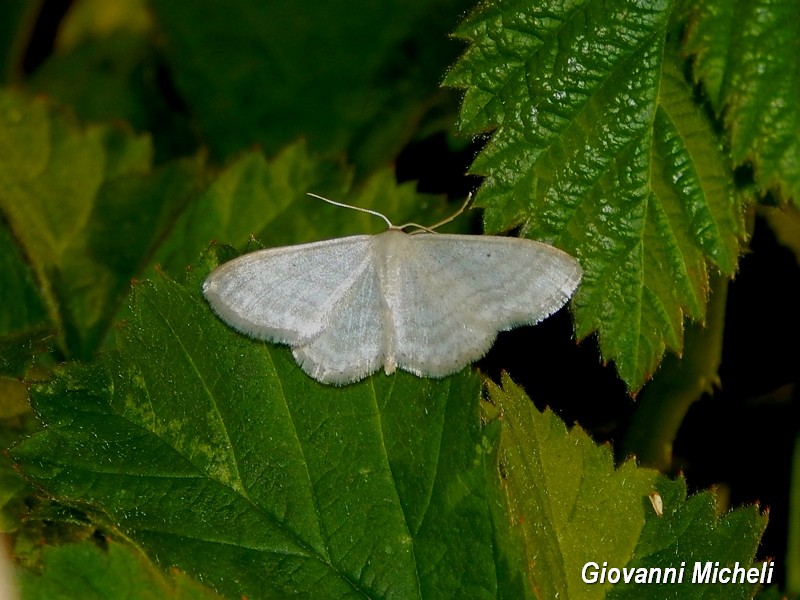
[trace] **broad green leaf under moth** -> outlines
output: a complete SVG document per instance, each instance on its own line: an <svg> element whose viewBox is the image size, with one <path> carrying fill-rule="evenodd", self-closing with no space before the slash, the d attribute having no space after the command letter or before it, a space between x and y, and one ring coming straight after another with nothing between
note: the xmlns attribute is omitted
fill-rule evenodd
<svg viewBox="0 0 800 600"><path fill-rule="evenodd" d="M383 366L387 376L399 368L421 376L442 377L455 373L487 353L499 331L539 322L563 306L575 291L582 273L579 263L561 250L538 242L510 237L438 234L427 228L407 234L402 229L411 225L395 226L383 216L390 228L382 234L354 236L254 252L226 263L213 272L204 283L203 292L220 319L249 336L291 346L296 360L305 372L322 383L341 385L357 382Z"/></svg>
<svg viewBox="0 0 800 600"><path fill-rule="evenodd" d="M213 251L184 286L159 273L135 287L131 319L118 329L118 351L104 354L93 365L75 363L59 368L54 381L36 386L32 393L37 412L49 426L12 451L19 466L42 490L68 504L90 509L96 521L132 540L160 565L173 565L219 590L226 598L349 597L520 597L509 580L498 577L499 562L489 506L493 438L481 429L478 417L479 379L466 372L442 380L422 379L401 373L341 388L321 385L298 370L286 348L252 341L231 331L212 314L200 293L200 283L213 262Z"/></svg>

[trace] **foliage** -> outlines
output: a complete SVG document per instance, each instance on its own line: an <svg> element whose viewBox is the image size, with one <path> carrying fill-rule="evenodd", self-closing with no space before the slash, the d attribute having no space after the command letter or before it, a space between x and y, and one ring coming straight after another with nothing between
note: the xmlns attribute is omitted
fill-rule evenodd
<svg viewBox="0 0 800 600"><path fill-rule="evenodd" d="M669 2L623 3L604 14L601 27L593 19L600 3L587 3L570 10L545 2L530 10L520 10L524 2L504 2L478 12L462 24L456 33L473 44L447 76L446 84L466 88L459 127L473 134L496 127L492 140L472 164L473 172L487 176L475 203L486 208L484 222L490 232L521 226L524 235L554 243L580 258L587 273L573 303L579 338L596 330L604 358L614 361L622 378L636 391L652 375L666 348L681 352L684 316L702 320L708 288L708 262L731 276L735 269L742 229L742 209L710 125L693 102L692 91L681 75Z"/></svg>
<svg viewBox="0 0 800 600"><path fill-rule="evenodd" d="M165 574L145 558L128 546L110 542L105 550L87 541L46 548L43 555L41 573L26 571L21 574L20 585L25 595L32 598L67 599L76 597L76 591L80 590L81 597L89 599L115 599L158 600L167 598L179 600L212 600L221 598L217 594L193 581L181 573L175 571L170 575ZM130 587L135 581L136 587Z"/></svg>
<svg viewBox="0 0 800 600"><path fill-rule="evenodd" d="M77 0L59 22L50 52L40 44L48 20L39 3L15 4L5 19L0 47L5 87L0 90L0 419L0 525L11 536L22 597L173 598L369 597L572 598L636 597L642 588L583 583L580 570L589 560L620 567L675 567L675 560L753 564L767 516L752 505L724 513L711 490L687 496L686 483L625 460L615 465L610 448L596 445L578 425L570 429L551 411L540 412L508 376L495 384L470 369L442 380L381 374L342 388L322 386L299 371L287 348L244 338L216 319L199 290L210 270L244 250L382 230L380 220L308 199L309 191L385 213L395 222L433 223L454 212L442 196L419 193L387 167L410 140L452 127L485 141L470 170L484 178L475 199L487 233L512 231L556 245L579 258L586 275L571 304L578 339L596 335L600 353L634 394L656 373L665 352L683 354L685 320L710 323L705 339L692 328L684 338L692 369L669 366L642 396L661 394L658 409L631 438L654 440L668 470L671 440L653 435L667 410L673 434L695 396L717 379L726 282L737 270L753 190L769 190L774 204L797 199L796 54L791 9L753 0L736 3L657 0L642 2L491 0L474 9L465 1L356 3L327 0L305 8L293 2L166 2ZM756 585L647 588L655 597L752 598ZM752 185L740 186L731 169L751 164ZM647 499L657 492L664 501L663 516ZM462 217L449 230L467 233L470 220ZM688 397L672 409L676 388ZM459 117L454 87L464 92Z"/></svg>

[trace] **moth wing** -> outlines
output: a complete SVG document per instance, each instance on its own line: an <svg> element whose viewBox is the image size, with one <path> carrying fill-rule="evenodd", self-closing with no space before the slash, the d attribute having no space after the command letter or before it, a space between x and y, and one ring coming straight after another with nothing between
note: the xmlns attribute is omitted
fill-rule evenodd
<svg viewBox="0 0 800 600"><path fill-rule="evenodd" d="M446 376L483 357L492 345L498 332L522 325L538 323L564 305L575 291L583 273L578 261L563 251L540 242L510 237L436 234L418 234L413 236L411 256L402 262L399 276L389 284L399 286L390 293L402 309L391 311L394 322L393 353L399 367L417 374L429 376Z"/></svg>
<svg viewBox="0 0 800 600"><path fill-rule="evenodd" d="M247 254L223 264L211 273L202 286L204 295L218 316L233 328L252 337L295 346L306 343L319 336L328 325L331 315L341 310L341 300L351 294L372 267L370 253L370 236L363 235L279 248L266 249Z"/></svg>
<svg viewBox="0 0 800 600"><path fill-rule="evenodd" d="M296 360L306 373L322 383L341 385L357 381L376 371L384 362L386 347L386 320L378 273L373 264L369 268L362 270L347 291L330 310L324 327L317 336L302 344L293 347L293 353Z"/></svg>

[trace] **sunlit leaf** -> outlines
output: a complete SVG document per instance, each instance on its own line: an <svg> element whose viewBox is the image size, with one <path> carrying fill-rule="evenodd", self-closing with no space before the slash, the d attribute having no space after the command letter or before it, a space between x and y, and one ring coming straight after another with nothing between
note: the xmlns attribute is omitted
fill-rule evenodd
<svg viewBox="0 0 800 600"><path fill-rule="evenodd" d="M719 519L712 494L707 491L687 499L684 479L670 481L653 470L637 468L632 460L615 469L610 447L598 447L578 426L569 430L550 410L540 413L518 387L505 376L502 388L490 384L489 395L501 427L499 462L511 523L525 541L528 581L540 598L641 598L645 588L647 598L751 598L755 585L689 585L695 562L713 561L729 567L737 561L750 568L768 518L753 506L738 509ZM622 569L677 568L686 565L684 583L669 583L638 585L585 580L604 566ZM649 498L657 493L663 513L656 512Z"/></svg>
<svg viewBox="0 0 800 600"><path fill-rule="evenodd" d="M17 571L21 600L64 599L79 597L89 600L211 600L221 598L211 590L200 585L179 572L174 572L168 576L134 549L116 542L109 542L105 551L89 541L64 545L45 549L39 572L21 569Z"/></svg>
<svg viewBox="0 0 800 600"><path fill-rule="evenodd" d="M685 53L694 57L694 77L703 85L713 108L724 123L734 162L738 165L752 165L759 185L785 199L800 200L800 139L797 134L800 117L797 95L800 84L800 49L797 44L800 5L794 2L772 2L765 0L745 0L734 2L726 0L686 0L689 22L683 48Z"/></svg>
<svg viewBox="0 0 800 600"><path fill-rule="evenodd" d="M735 269L742 230L741 199L735 195L721 150L703 112L694 103L691 88L683 81L674 36L670 35L670 1L642 4L622 1L611 9L599 1L537 4L507 0L487 3L464 22L456 34L472 44L444 82L465 89L460 128L472 134L494 129L490 142L473 163L472 171L486 176L475 203L485 208L484 224L489 232L520 227L523 235L552 243L580 258L585 276L573 302L578 337L597 332L603 357L614 362L621 377L635 392L655 370L666 348L681 352L684 316L702 320L708 285L708 264L731 276Z"/></svg>

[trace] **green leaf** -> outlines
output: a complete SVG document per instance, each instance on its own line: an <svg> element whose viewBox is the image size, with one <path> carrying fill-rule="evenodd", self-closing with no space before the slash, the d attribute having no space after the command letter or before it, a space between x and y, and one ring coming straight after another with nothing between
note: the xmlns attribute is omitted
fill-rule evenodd
<svg viewBox="0 0 800 600"><path fill-rule="evenodd" d="M111 541L105 550L90 542L78 543L44 548L40 573L21 568L17 572L22 599L70 600L78 597L89 600L159 600L163 599L188 600L209 600L220 598L217 594L195 582L182 573L173 570L168 577L139 552L126 545Z"/></svg>
<svg viewBox="0 0 800 600"><path fill-rule="evenodd" d="M9 231L4 227L0 226L0 306L4 307L0 315L0 336L41 326L46 322L47 314L42 301L38 293L31 273L12 238Z"/></svg>
<svg viewBox="0 0 800 600"><path fill-rule="evenodd" d="M751 598L755 588L751 585L688 585L694 561L712 561L728 567L737 561L749 568L768 520L754 505L733 511L719 520L712 494L705 492L687 499L684 479L671 481L650 469L637 468L632 460L615 469L610 447L599 447L577 426L569 430L550 410L540 413L520 389L505 375L501 388L490 383L488 413L494 413L501 423L499 463L510 521L526 543L528 584L543 598L641 598L645 586L647 598ZM684 561L688 567L684 584L635 585L587 584L582 578L583 567L590 562L617 568L679 568ZM658 492L663 502L663 515L657 514L648 498Z"/></svg>
<svg viewBox="0 0 800 600"><path fill-rule="evenodd" d="M9 91L0 93L0 207L33 270L50 318L60 333L63 348L69 355L89 357L103 338L122 299L128 292L130 279L144 266L155 242L200 183L197 161L179 161L157 171L151 171L151 147L148 137L138 137L116 127L96 126L81 128L40 99L31 100Z"/></svg>
<svg viewBox="0 0 800 600"><path fill-rule="evenodd" d="M702 320L708 285L708 263L731 275L735 270L742 231L741 200L734 192L721 150L701 110L693 102L691 88L683 81L675 38L669 35L670 1L655 2L645 6L632 2L616 3L611 11L601 2L531 4L514 0L490 2L466 20L455 34L472 44L445 79L445 84L466 89L459 127L470 134L495 129L491 141L473 163L472 172L486 176L475 203L485 208L484 223L489 233L521 226L522 235L550 242L578 257L586 275L572 302L579 338L596 331L604 359L614 361L619 375L636 392L656 368L666 348L681 353L684 316Z"/></svg>
<svg viewBox="0 0 800 600"><path fill-rule="evenodd" d="M574 427L570 432L552 412L539 413L521 389L504 376L502 389L490 383L488 396L499 412L502 428L499 456L510 520L525 538L529 583L541 598L604 598L602 586L587 586L581 579L581 569L585 563L600 558L610 564L625 565L632 556L646 519L642 501L651 489L657 476L655 471L637 468L631 460L615 471L610 448L596 446L580 428Z"/></svg>
<svg viewBox="0 0 800 600"><path fill-rule="evenodd" d="M55 55L39 68L29 82L31 89L37 92L50 94L62 103L73 107L82 122L107 121L115 118L124 120L138 130L149 129L148 122L146 90L142 79L141 64L150 59L146 39L128 34L97 40L88 41L69 53Z"/></svg>
<svg viewBox="0 0 800 600"><path fill-rule="evenodd" d="M796 262L800 265L800 210L796 207L792 205L787 205L781 208L761 207L759 213L766 221L777 240L779 242L793 253Z"/></svg>
<svg viewBox="0 0 800 600"><path fill-rule="evenodd" d="M472 4L465 0L362 2L335 0L305 4L287 0L266 3L249 0L232 0L223 4L209 0L181 3L151 1L155 17L166 40L166 53L178 88L215 153L224 158L256 142L270 155L302 135L316 152L345 153L362 173L389 161L409 138L415 122L435 97L436 84L447 64L454 58L457 48L445 39L461 12Z"/></svg>
<svg viewBox="0 0 800 600"><path fill-rule="evenodd" d="M708 562L719 563L720 567L733 568L737 562L743 568L757 567L761 571L765 561L753 562L768 519L754 504L731 511L721 518L714 494L708 491L687 498L686 483L682 477L671 481L661 475L654 487L662 499L664 515L660 517L653 512L648 503L649 515L629 566L633 568L649 568L659 566L679 567L681 562L686 564L683 584L647 585L648 598L674 598L701 599L716 598L723 600L737 598L748 599L753 597L758 586L750 583L690 583L697 564L702 570ZM641 585L615 586L608 598L616 600L641 598Z"/></svg>
<svg viewBox="0 0 800 600"><path fill-rule="evenodd" d="M69 51L52 56L34 73L28 84L33 92L45 94L62 104L72 107L81 122L124 121L137 131L148 132L152 136L156 162L193 152L198 144L188 122L188 118L170 106L157 76L164 68L150 39L139 33L124 32L97 39L88 39Z"/></svg>
<svg viewBox="0 0 800 600"><path fill-rule="evenodd" d="M56 42L57 52L66 52L89 40L111 37L118 34L145 33L152 32L153 28L152 18L148 9L147 0L122 0L112 3L101 0L76 0L70 4L68 12L60 22Z"/></svg>
<svg viewBox="0 0 800 600"><path fill-rule="evenodd" d="M302 236L310 236L314 231L308 222L320 223L329 236L337 233L335 225L318 210L325 211L324 204L307 196L307 191L336 190L340 195L350 182L339 165L313 158L303 142L288 146L269 162L260 152L245 153L234 160L213 178L206 190L182 212L156 254L156 261L168 272L178 275L189 265L195 263L200 252L213 240L241 247L254 236L271 246L305 241ZM304 212L314 216L314 220L299 218Z"/></svg>
<svg viewBox="0 0 800 600"><path fill-rule="evenodd" d="M29 44L36 20L42 10L43 0L5 0L2 5L2 13L3 17L0 21L0 82L5 83L15 80L21 71L26 45Z"/></svg>
<svg viewBox="0 0 800 600"><path fill-rule="evenodd" d="M352 185L350 173L337 164L314 157L309 152L305 143L289 145L270 161L260 153L252 152L241 155L219 173L204 192L182 213L156 253L156 261L168 272L176 276L197 260L198 253L212 240L242 248L253 238L270 247L303 243L347 235L378 233L386 229L386 224L375 216L334 206L309 196L308 192L322 194L334 200L384 213L397 224L425 218L425 224L433 224L456 211L441 198L417 193L413 183L398 185L393 170L387 169L379 170L355 189ZM468 226L469 218L461 218L452 226L464 231Z"/></svg>
<svg viewBox="0 0 800 600"><path fill-rule="evenodd" d="M0 452L0 524L0 532L5 533L13 532L20 528L22 518L28 511L27 501L33 496L33 489L15 470L7 451L10 446L17 443L23 438L38 430L38 423L32 413L28 400L27 391L22 383L16 380L0 376Z"/></svg>
<svg viewBox="0 0 800 600"><path fill-rule="evenodd" d="M754 597L758 600L783 600L788 597L792 598L793 596L782 593L780 588L776 585L773 585L765 589L763 589Z"/></svg>
<svg viewBox="0 0 800 600"><path fill-rule="evenodd" d="M786 591L793 594L800 594L800 435L795 436L792 456L789 494L790 498L789 505L786 564L787 574Z"/></svg>
<svg viewBox="0 0 800 600"><path fill-rule="evenodd" d="M49 347L52 333L47 321L47 313L42 300L36 288L33 277L18 248L7 229L0 225L0 306L4 307L0 314L0 375L21 376L35 354L45 352Z"/></svg>
<svg viewBox="0 0 800 600"><path fill-rule="evenodd" d="M630 417L625 439L620 444L622 452L617 455L635 455L640 463L668 473L673 463L673 445L690 408L705 395L710 395L722 385L718 374L722 358L728 287L728 280L718 275L712 277L712 290L709 300L707 320L703 325L692 323L687 327L683 356L667 356L658 372L637 397L636 408Z"/></svg>
<svg viewBox="0 0 800 600"><path fill-rule="evenodd" d="M432 222L453 211L442 199L416 194L411 183L398 187L390 170L380 171L357 190L350 190L351 175L337 163L312 157L302 142L288 147L268 162L259 152L244 153L219 173L207 169L200 158L177 160L153 169L149 139L114 127L94 126L83 129L42 100L31 100L10 92L0 93L0 205L37 279L35 286L12 239L0 232L0 248L8 247L0 273L10 283L2 290L9 295L8 311L3 318L16 327L44 312L60 335L61 348L70 356L88 358L99 347L130 288L130 283L154 258L173 274L181 273L213 239L242 246L253 234L272 246L386 228L380 219L329 205L305 195L307 191L331 193L339 200L352 199L356 205L385 211L395 219L427 213ZM38 294L44 299L37 308Z"/></svg>
<svg viewBox="0 0 800 600"><path fill-rule="evenodd" d="M0 533L7 534L20 530L23 516L29 512L29 500L34 494L32 487L15 469L8 451L10 447L39 429L39 424L33 414L29 401L26 386L17 379L0 375ZM0 348L0 360L4 359L5 348ZM0 565L0 582L2 579L3 565Z"/></svg>
<svg viewBox="0 0 800 600"><path fill-rule="evenodd" d="M685 53L694 57L694 77L702 83L715 112L723 120L733 160L737 165L752 164L759 186L785 199L800 200L800 140L797 133L800 114L797 97L800 86L800 49L797 45L797 24L800 19L800 5L794 2L769 2L765 0L747 0L735 2L724 0L686 0L689 22L683 48Z"/></svg>
<svg viewBox="0 0 800 600"><path fill-rule="evenodd" d="M509 560L495 546L490 506L494 440L481 430L478 415L478 380L467 373L436 381L403 374L388 377L382 374L345 388L324 387L302 373L286 348L250 340L230 330L214 316L200 294L200 282L214 262L210 254L203 269L195 271L186 287L161 276L135 287L133 316L119 331L119 352L106 354L97 365L72 365L60 371L54 382L33 388L34 407L48 426L12 451L22 471L51 496L97 515L106 526L136 541L158 564L175 565L232 598L315 596L479 597L520 596L513 579L500 576Z"/></svg>
<svg viewBox="0 0 800 600"><path fill-rule="evenodd" d="M54 50L29 78L27 84L32 91L44 94L73 109L82 122L124 121L136 130L152 136L156 163L196 152L198 145L197 137L187 115L175 105L174 91L167 83L166 67L159 50L151 18L145 0L121 0L111 3L94 0L80 0L73 3L59 24Z"/></svg>

